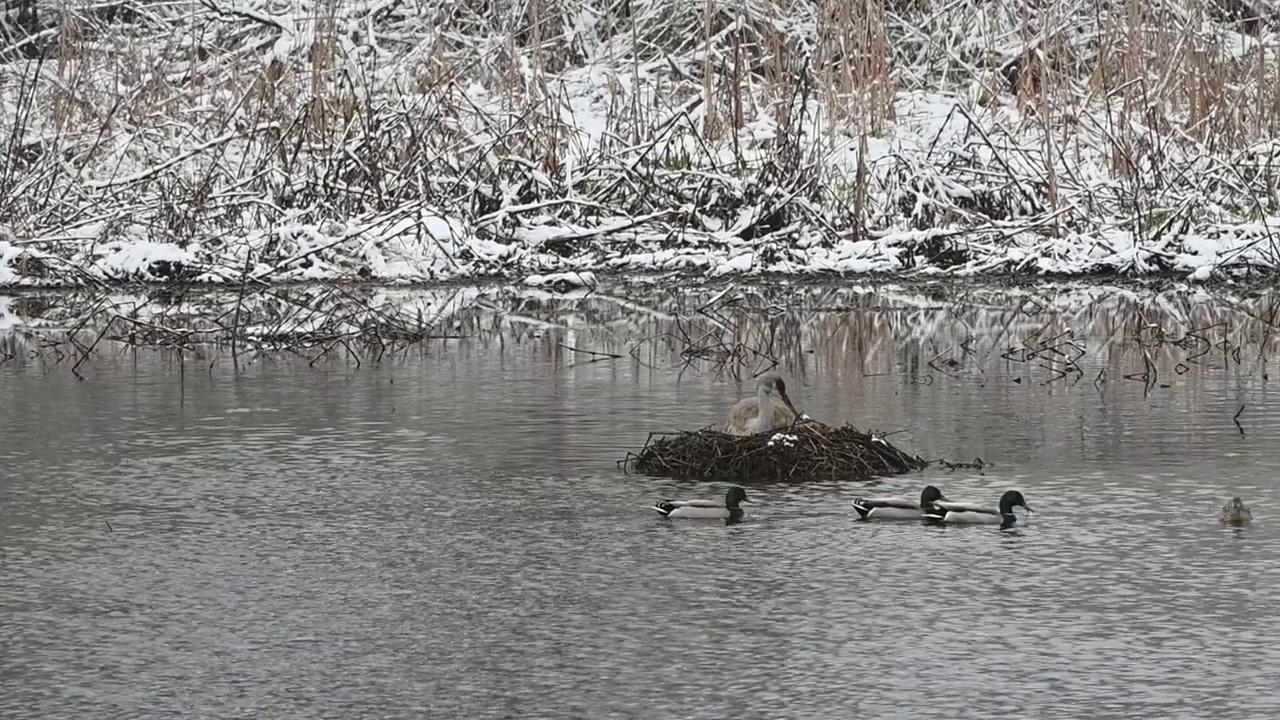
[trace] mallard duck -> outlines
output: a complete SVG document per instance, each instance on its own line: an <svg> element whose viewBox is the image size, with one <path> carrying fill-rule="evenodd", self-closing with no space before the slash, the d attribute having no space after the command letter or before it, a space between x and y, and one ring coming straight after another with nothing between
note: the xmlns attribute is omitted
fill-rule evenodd
<svg viewBox="0 0 1280 720"><path fill-rule="evenodd" d="M743 488L734 486L728 490L723 502L711 500L688 500L680 501L660 500L652 508L665 517L670 518L715 519L740 518L743 514L741 503L749 503L746 492Z"/></svg>
<svg viewBox="0 0 1280 720"><path fill-rule="evenodd" d="M777 372L770 371L763 374L758 379L756 397L742 398L731 409L726 420L725 431L729 435L742 436L752 435L792 425L799 414L796 410L786 390L786 383ZM774 402L775 396L781 400L782 404Z"/></svg>
<svg viewBox="0 0 1280 720"><path fill-rule="evenodd" d="M1245 506L1240 497L1234 497L1222 507L1219 516L1220 522L1227 525L1240 526L1250 523L1252 519L1251 511Z"/></svg>
<svg viewBox="0 0 1280 720"><path fill-rule="evenodd" d="M1034 512L1025 502L1023 495L1018 490L1008 490L1000 497L997 509L975 503L960 502L945 500L936 500L924 508L924 518L927 522L939 524L1000 524L1002 530L1014 527L1018 521L1013 512L1013 507L1021 507L1030 512Z"/></svg>
<svg viewBox="0 0 1280 720"><path fill-rule="evenodd" d="M934 486L930 485L922 490L918 504L904 498L892 497L856 498L852 503L859 516L859 520L881 519L888 520L918 520L923 518L925 508L937 501L946 499L941 491Z"/></svg>

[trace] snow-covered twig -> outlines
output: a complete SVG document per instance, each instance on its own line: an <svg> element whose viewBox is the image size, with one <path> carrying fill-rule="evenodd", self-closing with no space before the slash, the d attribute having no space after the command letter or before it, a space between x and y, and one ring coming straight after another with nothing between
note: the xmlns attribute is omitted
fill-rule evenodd
<svg viewBox="0 0 1280 720"><path fill-rule="evenodd" d="M0 285L57 285L125 281L238 284L251 257L251 277L274 281L357 279L407 281L597 270L679 270L709 274L905 272L966 275L1010 271L1054 274L1179 272L1197 279L1275 269L1280 147L1269 136L1279 121L1276 23L1238 21L1209 0L1180 0L1151 7L1075 1L992 6L971 0L916 3L775 2L693 5L681 0L538 0L514 5L395 0L365 3L203 0L124 13L93 5L41 18L59 25L58 66L10 56L0 68Z"/></svg>

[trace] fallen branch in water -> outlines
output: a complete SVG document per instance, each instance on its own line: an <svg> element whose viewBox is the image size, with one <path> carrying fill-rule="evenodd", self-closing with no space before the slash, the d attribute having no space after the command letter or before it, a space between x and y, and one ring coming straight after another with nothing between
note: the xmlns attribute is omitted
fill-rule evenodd
<svg viewBox="0 0 1280 720"><path fill-rule="evenodd" d="M596 362L606 360L620 359L624 356L615 353L611 353L587 350L571 347L560 342L556 346L562 348L574 353L587 354L590 358L587 362Z"/></svg>

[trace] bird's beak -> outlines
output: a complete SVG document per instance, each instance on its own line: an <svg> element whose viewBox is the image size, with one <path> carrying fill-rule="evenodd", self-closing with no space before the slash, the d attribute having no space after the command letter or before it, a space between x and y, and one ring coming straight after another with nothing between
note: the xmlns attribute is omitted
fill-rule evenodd
<svg viewBox="0 0 1280 720"><path fill-rule="evenodd" d="M786 405L793 413L798 420L800 416L800 412L796 409L788 395L784 390L780 394L782 399Z"/></svg>
<svg viewBox="0 0 1280 720"><path fill-rule="evenodd" d="M1024 503L1022 506L1026 511L1030 512L1034 512L1032 508Z"/></svg>

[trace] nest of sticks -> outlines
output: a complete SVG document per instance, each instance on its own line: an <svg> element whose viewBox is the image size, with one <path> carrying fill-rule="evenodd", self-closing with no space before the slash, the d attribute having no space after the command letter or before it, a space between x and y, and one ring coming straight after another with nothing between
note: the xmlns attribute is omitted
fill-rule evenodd
<svg viewBox="0 0 1280 720"><path fill-rule="evenodd" d="M759 481L805 481L866 480L877 476L894 475L924 468L928 463L895 447L881 436L862 432L850 425L837 428L811 421L796 424L788 428L747 436L735 436L709 428L670 435L651 435L640 453L630 453L619 464L641 474L686 479L742 482Z"/></svg>

